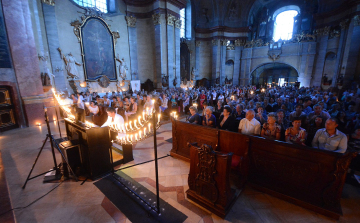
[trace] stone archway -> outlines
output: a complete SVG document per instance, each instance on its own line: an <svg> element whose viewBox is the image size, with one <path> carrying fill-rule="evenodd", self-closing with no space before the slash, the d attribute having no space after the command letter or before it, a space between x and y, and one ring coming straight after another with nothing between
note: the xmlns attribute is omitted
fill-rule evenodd
<svg viewBox="0 0 360 223"><path fill-rule="evenodd" d="M293 85L298 81L299 73L294 67L284 63L266 63L259 66L252 71L250 76L251 80L250 80L252 85L264 86L273 85L271 86L276 86L282 81L287 85Z"/></svg>

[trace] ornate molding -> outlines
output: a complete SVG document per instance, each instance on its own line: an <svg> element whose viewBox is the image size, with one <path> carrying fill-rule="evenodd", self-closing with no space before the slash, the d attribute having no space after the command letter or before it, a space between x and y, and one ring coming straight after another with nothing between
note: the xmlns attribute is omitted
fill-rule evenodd
<svg viewBox="0 0 360 223"><path fill-rule="evenodd" d="M218 39L214 39L211 41L213 47L214 46L218 46L219 42L219 40Z"/></svg>
<svg viewBox="0 0 360 223"><path fill-rule="evenodd" d="M316 40L316 36L315 35L307 34L305 34L304 32L301 34L296 34L292 40L290 41L293 42L299 42L297 43L304 42L312 42Z"/></svg>
<svg viewBox="0 0 360 223"><path fill-rule="evenodd" d="M349 25L350 21L349 19L346 19L340 22L341 31L342 30L346 29Z"/></svg>
<svg viewBox="0 0 360 223"><path fill-rule="evenodd" d="M73 31L77 38L80 43L80 29L78 28L82 25L82 21L81 23L78 19L74 21L69 24L74 27L73 30Z"/></svg>
<svg viewBox="0 0 360 223"><path fill-rule="evenodd" d="M341 31L340 31L336 29L335 29L331 31L329 37L329 39L336 38L340 37L341 35Z"/></svg>
<svg viewBox="0 0 360 223"><path fill-rule="evenodd" d="M261 39L257 39L259 40L251 40L250 42L246 42L244 46L246 48L250 48L257 47L266 46L270 44L268 43L264 44L263 40Z"/></svg>
<svg viewBox="0 0 360 223"><path fill-rule="evenodd" d="M117 39L120 38L120 35L118 31L115 32L114 30L112 33L113 34L114 42L115 46L117 43Z"/></svg>
<svg viewBox="0 0 360 223"><path fill-rule="evenodd" d="M221 45L223 46L227 46L227 44L228 40L226 39L222 39L224 40L220 40Z"/></svg>
<svg viewBox="0 0 360 223"><path fill-rule="evenodd" d="M176 21L175 19L175 27L179 29L181 28L182 23L181 19L177 19Z"/></svg>
<svg viewBox="0 0 360 223"><path fill-rule="evenodd" d="M326 27L314 30L314 35L321 36L328 36L330 32L331 27L330 26L326 26Z"/></svg>
<svg viewBox="0 0 360 223"><path fill-rule="evenodd" d="M176 17L170 14L167 14L167 25L174 26L174 22L176 21Z"/></svg>
<svg viewBox="0 0 360 223"><path fill-rule="evenodd" d="M161 24L161 18L160 20L161 14L159 13L154 13L156 14L152 14L152 17L154 25L158 25Z"/></svg>
<svg viewBox="0 0 360 223"><path fill-rule="evenodd" d="M358 15L357 15L353 18L354 20L354 26L360 26L360 16Z"/></svg>
<svg viewBox="0 0 360 223"><path fill-rule="evenodd" d="M53 6L55 6L55 0L42 0L43 3Z"/></svg>
<svg viewBox="0 0 360 223"><path fill-rule="evenodd" d="M244 46L245 42L245 40L244 40L239 39L235 40L235 46Z"/></svg>
<svg viewBox="0 0 360 223"><path fill-rule="evenodd" d="M128 27L136 27L136 19L137 21L136 17L132 16L125 16L125 17L127 24Z"/></svg>
<svg viewBox="0 0 360 223"><path fill-rule="evenodd" d="M200 47L201 43L201 41L196 41L195 44L196 47Z"/></svg>

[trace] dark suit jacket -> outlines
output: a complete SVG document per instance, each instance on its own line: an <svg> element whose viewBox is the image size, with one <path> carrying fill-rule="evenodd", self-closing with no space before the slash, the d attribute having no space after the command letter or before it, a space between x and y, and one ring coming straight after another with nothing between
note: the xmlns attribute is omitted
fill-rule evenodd
<svg viewBox="0 0 360 223"><path fill-rule="evenodd" d="M221 128L220 124L222 121L224 117L225 116L221 115L219 120L217 124L217 126L219 129L231 131L236 132L237 130L236 121L234 117L230 115L225 122Z"/></svg>

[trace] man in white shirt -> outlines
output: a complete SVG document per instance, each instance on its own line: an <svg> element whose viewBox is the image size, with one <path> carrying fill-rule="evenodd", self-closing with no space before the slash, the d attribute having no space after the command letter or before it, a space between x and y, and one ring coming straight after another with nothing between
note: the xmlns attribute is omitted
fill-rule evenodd
<svg viewBox="0 0 360 223"><path fill-rule="evenodd" d="M261 125L259 121L254 118L255 116L255 114L254 110L251 109L247 111L246 114L245 118L241 120L238 128L238 132L247 135L260 135L261 127Z"/></svg>
<svg viewBox="0 0 360 223"><path fill-rule="evenodd" d="M124 125L124 120L122 116L118 114L116 114L116 112L115 108L111 107L108 107L107 110L108 117L107 121L100 127L111 126L112 126L119 130L125 134L126 132Z"/></svg>

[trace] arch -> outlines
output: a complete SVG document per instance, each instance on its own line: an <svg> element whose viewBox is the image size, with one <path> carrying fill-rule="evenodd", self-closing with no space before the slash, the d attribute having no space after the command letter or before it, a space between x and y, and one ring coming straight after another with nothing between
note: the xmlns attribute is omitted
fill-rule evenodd
<svg viewBox="0 0 360 223"><path fill-rule="evenodd" d="M299 15L300 13L300 7L299 7L295 5L287 5L289 6L285 6L278 9L274 12L273 16L273 20L275 20L278 15L283 12L291 10L294 10L298 12Z"/></svg>
<svg viewBox="0 0 360 223"><path fill-rule="evenodd" d="M277 85L280 79L280 78L284 78L284 82L290 84L288 85L293 85L296 81L297 83L299 77L299 73L297 69L290 65L285 63L278 63L274 62L276 63L264 63L258 66L255 69L254 68L250 74L251 79L251 83L255 85L266 85L270 84Z"/></svg>
<svg viewBox="0 0 360 223"><path fill-rule="evenodd" d="M108 13L108 1L106 0L96 0L92 2L88 3L84 3L88 5L85 6L83 1L79 0L70 0L70 2L71 2L77 6L83 9L90 8L95 8L103 13ZM113 3L115 2L110 2Z"/></svg>

